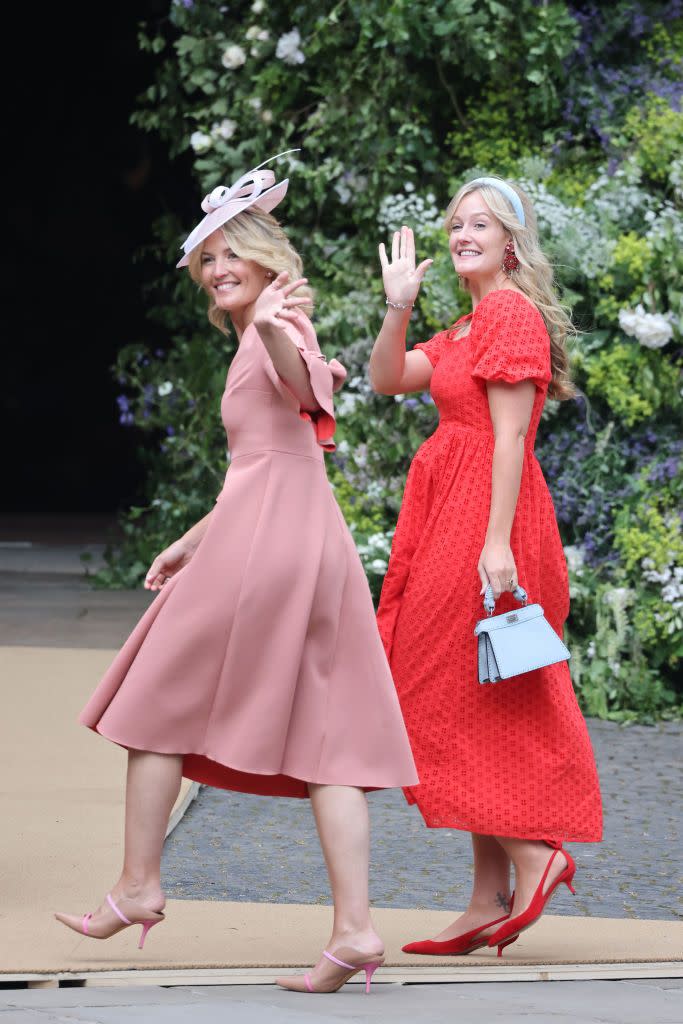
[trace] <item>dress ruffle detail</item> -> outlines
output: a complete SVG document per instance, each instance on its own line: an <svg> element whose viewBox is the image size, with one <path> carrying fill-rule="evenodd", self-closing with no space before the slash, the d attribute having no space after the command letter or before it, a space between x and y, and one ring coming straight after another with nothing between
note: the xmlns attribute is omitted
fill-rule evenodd
<svg viewBox="0 0 683 1024"><path fill-rule="evenodd" d="M317 442L323 449L330 452L335 450L334 435L336 428L333 399L333 394L341 388L347 375L347 371L339 361L333 358L328 362L326 356L320 350L315 333L308 318L300 314L296 324L283 321L282 328L296 345L308 371L311 388L320 408L314 412L302 409L297 398L277 374L271 360L268 360L267 372L272 382L290 407L298 412L301 418L312 423Z"/></svg>

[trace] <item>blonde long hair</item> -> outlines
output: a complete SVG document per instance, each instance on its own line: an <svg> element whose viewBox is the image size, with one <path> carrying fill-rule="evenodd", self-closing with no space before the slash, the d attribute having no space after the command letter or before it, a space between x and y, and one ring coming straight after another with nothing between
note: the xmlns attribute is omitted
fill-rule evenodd
<svg viewBox="0 0 683 1024"><path fill-rule="evenodd" d="M223 225L221 229L228 246L239 258L253 261L276 276L283 271L288 271L291 281L303 276L303 264L300 256L294 248L277 220L272 215L252 206L243 211ZM207 313L209 321L223 333L228 334L229 314L218 308L209 292L209 305ZM202 287L201 263L202 247L198 246L190 255L188 269L193 280ZM292 294L311 298L310 307L299 307L308 313L312 305L312 290L303 285Z"/></svg>
<svg viewBox="0 0 683 1024"><path fill-rule="evenodd" d="M536 216L529 198L518 185L499 179L513 189L521 201L525 216L526 226L521 225L508 201L501 192L492 186L477 184L476 180L463 185L450 202L443 225L449 235L454 214L464 197L477 190L493 214L512 238L520 266L510 278L536 306L543 317L550 339L552 377L548 393L553 399L564 400L574 397L577 393L571 379L569 360L566 344L568 336L575 337L578 333L572 322L568 309L561 304L555 288L553 269L540 247ZM463 286L467 289L467 278L462 278Z"/></svg>

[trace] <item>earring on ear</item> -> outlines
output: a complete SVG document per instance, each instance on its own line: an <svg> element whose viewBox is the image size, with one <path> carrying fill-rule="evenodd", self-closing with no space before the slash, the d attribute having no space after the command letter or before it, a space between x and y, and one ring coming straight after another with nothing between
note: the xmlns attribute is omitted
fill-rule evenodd
<svg viewBox="0 0 683 1024"><path fill-rule="evenodd" d="M508 276L519 269L520 263L515 251L513 239L509 239L505 247L503 261L503 268Z"/></svg>
<svg viewBox="0 0 683 1024"><path fill-rule="evenodd" d="M273 279L275 275L274 274L272 271L267 271L265 276L270 279Z"/></svg>

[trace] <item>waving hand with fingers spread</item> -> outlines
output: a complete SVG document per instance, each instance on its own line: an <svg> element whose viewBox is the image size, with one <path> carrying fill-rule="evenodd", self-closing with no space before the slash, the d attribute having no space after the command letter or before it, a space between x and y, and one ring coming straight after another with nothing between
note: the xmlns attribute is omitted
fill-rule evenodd
<svg viewBox="0 0 683 1024"><path fill-rule="evenodd" d="M320 408L311 387L309 374L294 343L284 329L284 322L296 323L299 307L312 305L310 296L295 296L296 290L308 283L305 277L289 282L289 273L283 271L260 293L254 308L254 325L270 356L277 373L297 397L302 408L312 412Z"/></svg>
<svg viewBox="0 0 683 1024"><path fill-rule="evenodd" d="M417 297L422 280L433 261L427 258L415 266L415 245L413 231L404 225L400 232L394 232L389 260L384 243L379 245L379 254L388 309L383 324L372 351L369 368L372 385L377 393L396 394L424 390L429 386L432 368L428 358L419 351L406 353L406 333L412 307Z"/></svg>
<svg viewBox="0 0 683 1024"><path fill-rule="evenodd" d="M424 260L416 267L415 245L413 230L404 225L399 232L394 232L392 242L391 260L388 259L384 243L379 244L379 251L383 280L387 302L391 306L411 306L417 297L422 280L433 260L429 259Z"/></svg>

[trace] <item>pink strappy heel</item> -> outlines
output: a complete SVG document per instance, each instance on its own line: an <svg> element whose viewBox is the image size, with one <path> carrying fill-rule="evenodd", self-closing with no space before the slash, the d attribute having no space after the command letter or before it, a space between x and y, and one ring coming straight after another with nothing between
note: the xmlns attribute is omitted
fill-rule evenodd
<svg viewBox="0 0 683 1024"><path fill-rule="evenodd" d="M108 892L106 900L111 912L109 914L105 909L95 922L91 912L81 916L58 913L54 915L56 919L78 933L95 939L105 939L132 925L140 924L142 929L138 948L143 949L147 935L151 928L165 920L164 914L152 911L134 899L125 898L120 901L125 906L126 914Z"/></svg>
<svg viewBox="0 0 683 1024"><path fill-rule="evenodd" d="M347 955L356 954L361 962L353 964L341 959L325 950L322 956L341 969L342 973L328 978L323 987L318 982L318 987L314 987L309 973L298 977L277 979L277 984L281 987L292 991L307 992L313 994L337 992L353 976L364 969L366 978L365 991L369 995L374 972L384 964L384 955L371 959L365 959L363 954L350 948L344 951Z"/></svg>

